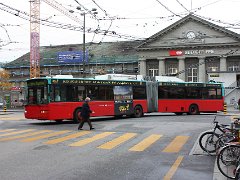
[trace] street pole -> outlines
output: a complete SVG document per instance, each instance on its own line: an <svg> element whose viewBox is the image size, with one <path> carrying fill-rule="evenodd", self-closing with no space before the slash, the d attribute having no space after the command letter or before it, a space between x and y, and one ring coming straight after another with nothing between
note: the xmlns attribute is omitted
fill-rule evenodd
<svg viewBox="0 0 240 180"><path fill-rule="evenodd" d="M83 20L84 18L83 23L83 77L85 78L86 77L85 70L85 11L83 14Z"/></svg>
<svg viewBox="0 0 240 180"><path fill-rule="evenodd" d="M86 49L85 44L86 46L85 37L85 20L86 22L85 18L87 17L85 17L87 13L93 14L95 17L97 13L96 10L97 10L96 8L92 8L92 10L91 11L83 12L81 14L83 17L83 60L82 58L83 64L83 77L86 77L86 72L85 68L86 62ZM81 11L81 7L79 5L76 9ZM70 13L74 13L74 11L73 10L69 10ZM81 62L79 62L79 68L81 67L80 66ZM80 72L80 68L79 70L79 74ZM91 69L89 68L88 68L89 70Z"/></svg>

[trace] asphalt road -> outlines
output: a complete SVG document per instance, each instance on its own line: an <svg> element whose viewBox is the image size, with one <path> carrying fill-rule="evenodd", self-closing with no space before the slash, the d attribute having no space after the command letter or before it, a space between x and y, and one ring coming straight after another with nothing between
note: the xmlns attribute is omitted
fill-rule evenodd
<svg viewBox="0 0 240 180"><path fill-rule="evenodd" d="M95 179L104 180L142 180L146 179L155 180L165 180L169 179L178 180L212 180L215 157L200 153L196 145L197 139L200 133L213 127L211 123L215 114L204 114L192 116L188 115L177 116L173 114L148 114L141 118L127 118L117 119L109 118L93 119L93 125L96 129L90 132L87 124L84 125L84 131L77 131L77 125L67 121L60 124L55 122L47 121L28 120L24 119L22 111L0 115L0 174L1 180L66 180L91 180ZM217 119L222 123L230 123L230 116L218 116ZM197 149L199 153L194 153Z"/></svg>

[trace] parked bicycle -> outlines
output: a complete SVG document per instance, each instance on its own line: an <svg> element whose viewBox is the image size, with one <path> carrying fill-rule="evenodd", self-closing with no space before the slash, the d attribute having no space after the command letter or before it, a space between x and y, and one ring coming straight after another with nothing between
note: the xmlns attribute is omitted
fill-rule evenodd
<svg viewBox="0 0 240 180"><path fill-rule="evenodd" d="M236 180L240 180L240 157L238 160L238 165L236 170L235 179Z"/></svg>
<svg viewBox="0 0 240 180"><path fill-rule="evenodd" d="M225 146L227 144L231 142L239 142L239 140L238 129L236 129L232 126L235 124L238 124L240 120L239 118L234 118L235 120L231 125L230 131L227 131L219 136L219 139L217 141L215 147L217 155L220 148Z"/></svg>
<svg viewBox="0 0 240 180"><path fill-rule="evenodd" d="M212 130L204 132L200 137L199 140L199 144L202 149L203 150L209 154L212 155L210 154L216 153L216 144L218 140L221 135L231 131L231 127L230 129L229 125L223 124L219 124L219 122L215 120L217 116L215 116L213 122L214 126Z"/></svg>
<svg viewBox="0 0 240 180"><path fill-rule="evenodd" d="M217 156L217 165L219 170L224 176L228 178L233 179L239 178L239 171L240 145L239 143L235 143L237 144L229 144L225 146L220 150L218 155Z"/></svg>

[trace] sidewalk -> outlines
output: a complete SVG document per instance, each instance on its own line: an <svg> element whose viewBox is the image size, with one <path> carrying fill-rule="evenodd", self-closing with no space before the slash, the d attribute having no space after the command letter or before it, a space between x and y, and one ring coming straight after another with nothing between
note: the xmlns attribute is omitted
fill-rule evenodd
<svg viewBox="0 0 240 180"><path fill-rule="evenodd" d="M232 106L230 105L228 106L227 107L227 112L225 113L222 112L221 115L225 116L229 116L230 119L230 116L239 116L240 118L240 111L239 109L235 109L233 105ZM228 178L223 175L222 174L219 170L217 166L217 163L215 159L215 162L213 176L213 180L229 180Z"/></svg>
<svg viewBox="0 0 240 180"><path fill-rule="evenodd" d="M0 115L5 115L9 113L16 112L24 112L24 107L20 107L22 108L12 108L6 109L6 110L5 112L3 108L0 109Z"/></svg>

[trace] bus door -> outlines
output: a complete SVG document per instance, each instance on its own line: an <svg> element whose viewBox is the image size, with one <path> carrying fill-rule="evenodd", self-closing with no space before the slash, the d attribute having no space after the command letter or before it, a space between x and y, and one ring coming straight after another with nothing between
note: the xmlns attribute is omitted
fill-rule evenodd
<svg viewBox="0 0 240 180"><path fill-rule="evenodd" d="M148 112L157 112L158 110L158 82L150 82L150 81L146 83L147 100L148 106Z"/></svg>
<svg viewBox="0 0 240 180"><path fill-rule="evenodd" d="M115 86L113 87L114 97L114 109L115 115L129 115L133 114L134 111L133 106L133 93L132 86Z"/></svg>

